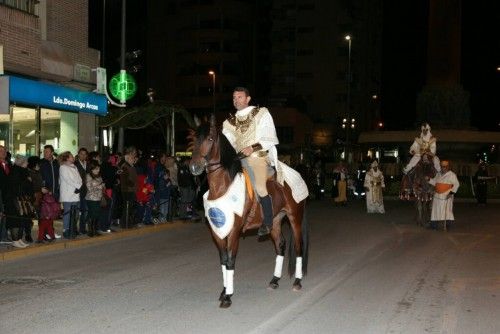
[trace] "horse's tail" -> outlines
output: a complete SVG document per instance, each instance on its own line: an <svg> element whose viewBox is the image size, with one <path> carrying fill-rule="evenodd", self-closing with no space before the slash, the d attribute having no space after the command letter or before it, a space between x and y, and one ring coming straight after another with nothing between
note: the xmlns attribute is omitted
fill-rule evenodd
<svg viewBox="0 0 500 334"><path fill-rule="evenodd" d="M303 217L301 224L301 234L302 238L301 242L302 256L302 270L304 277L307 273L308 262L309 244L309 229L306 211L304 207ZM294 245L294 236L293 231L294 230L290 229L291 237L290 235L289 254L289 258L288 273L291 278L295 273L296 260L297 254Z"/></svg>

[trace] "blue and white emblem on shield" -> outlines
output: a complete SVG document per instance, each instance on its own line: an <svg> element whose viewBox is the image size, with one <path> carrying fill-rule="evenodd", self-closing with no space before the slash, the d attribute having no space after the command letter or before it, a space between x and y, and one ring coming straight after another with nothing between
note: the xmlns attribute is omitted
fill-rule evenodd
<svg viewBox="0 0 500 334"><path fill-rule="evenodd" d="M226 217L223 211L218 208L214 207L213 207L208 210L208 216L211 222L218 228L223 227L226 221Z"/></svg>

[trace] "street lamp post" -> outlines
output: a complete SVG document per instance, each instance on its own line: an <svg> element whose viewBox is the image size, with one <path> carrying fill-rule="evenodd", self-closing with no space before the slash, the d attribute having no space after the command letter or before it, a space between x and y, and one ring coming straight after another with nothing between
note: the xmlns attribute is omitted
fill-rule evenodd
<svg viewBox="0 0 500 334"><path fill-rule="evenodd" d="M215 115L216 103L215 95L216 79L216 75L215 71L211 70L207 73L212 76L212 98L213 108L213 112Z"/></svg>
<svg viewBox="0 0 500 334"><path fill-rule="evenodd" d="M347 126L346 131L346 139L344 153L345 151L345 157L343 158L349 159L348 153L349 147L349 133L350 129L348 128L354 128L354 119L351 119L350 111L350 102L351 96L350 92L351 88L351 37L350 35L346 35L344 39L348 41L348 58L347 81L347 119L350 123L350 126ZM344 122L343 126L343 128L345 124Z"/></svg>

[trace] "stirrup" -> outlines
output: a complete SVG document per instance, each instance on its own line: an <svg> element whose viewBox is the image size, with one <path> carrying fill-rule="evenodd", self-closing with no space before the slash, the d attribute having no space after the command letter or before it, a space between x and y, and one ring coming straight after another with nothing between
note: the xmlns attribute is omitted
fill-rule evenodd
<svg viewBox="0 0 500 334"><path fill-rule="evenodd" d="M264 224L262 224L259 228L257 233L259 237L260 236L264 236L271 233L271 228Z"/></svg>

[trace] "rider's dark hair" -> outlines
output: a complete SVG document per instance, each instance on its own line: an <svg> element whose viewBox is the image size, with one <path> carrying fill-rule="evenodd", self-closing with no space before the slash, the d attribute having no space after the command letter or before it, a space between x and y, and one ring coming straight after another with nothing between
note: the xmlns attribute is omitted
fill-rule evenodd
<svg viewBox="0 0 500 334"><path fill-rule="evenodd" d="M243 87L239 86L234 89L234 92L243 92L247 95L245 96L250 96L250 90L245 87Z"/></svg>

